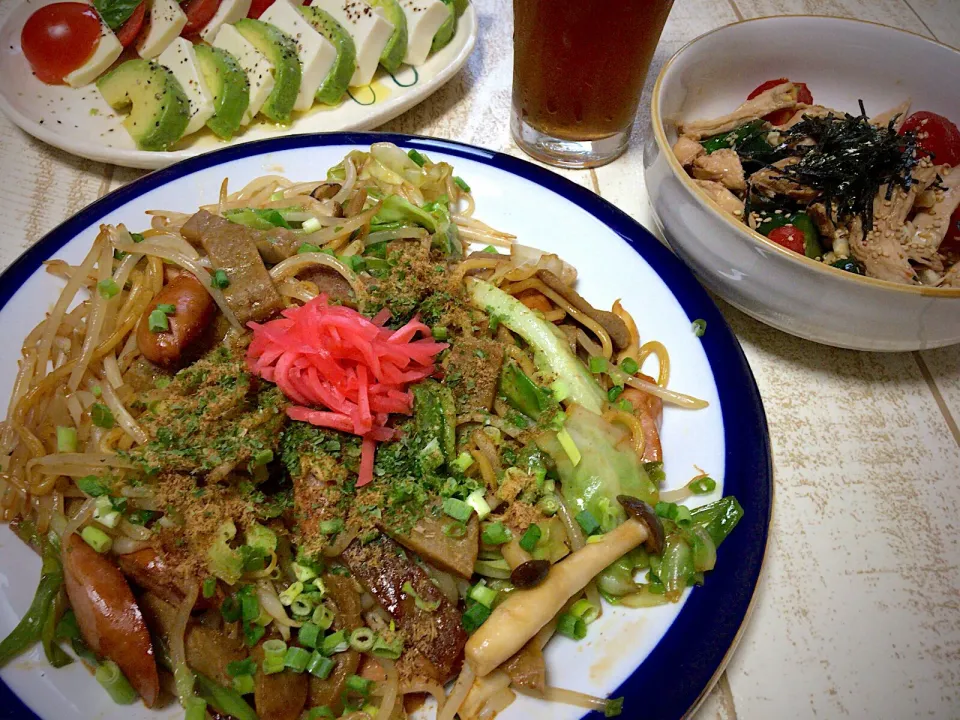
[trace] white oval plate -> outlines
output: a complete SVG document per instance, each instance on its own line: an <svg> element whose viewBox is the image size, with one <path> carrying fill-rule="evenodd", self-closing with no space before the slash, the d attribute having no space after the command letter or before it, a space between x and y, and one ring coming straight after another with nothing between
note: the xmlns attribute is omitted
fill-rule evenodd
<svg viewBox="0 0 960 720"><path fill-rule="evenodd" d="M717 480L717 490L697 501L709 502L725 494L736 494L746 513L719 551L717 569L707 575L706 585L686 594L682 603L639 611L605 605L603 615L579 644L559 636L547 646L549 684L599 695L626 695L624 718L681 718L696 704L722 669L746 619L763 558L772 501L772 475L765 419L759 395L741 350L715 306L685 267L642 227L598 196L548 171L512 157L456 143L405 136L357 133L283 138L220 151L153 173L98 201L45 237L0 277L0 335L9 340L0 346L0 411L3 415L16 371L20 342L57 298L63 283L41 270L40 262L55 256L77 264L87 252L101 223L124 223L133 230L149 227L146 210L163 208L193 213L200 204L215 202L225 176L234 190L263 173L279 173L297 181L319 179L351 149L368 147L371 142L390 141L451 163L471 186L479 219L517 236L520 242L558 253L579 270L578 290L592 302L607 308L619 297L636 319L641 338L661 340L671 352L671 387L710 401L707 409L691 412L672 407L665 408L662 441L669 487L682 486L702 467ZM0 673L3 680L37 715L48 720L181 718L179 707L152 712L139 705L118 708L78 663L56 671L46 664L39 646ZM0 638L11 630L30 603L38 577L39 559L3 525L0 530ZM584 714L582 709L522 697L499 717L572 720ZM0 712L9 707L13 713L20 702L0 683ZM692 332L691 321L704 318L708 329L701 339Z"/></svg>
<svg viewBox="0 0 960 720"><path fill-rule="evenodd" d="M60 0L23 0L8 16L0 30L0 109L24 131L45 142L73 154L96 161L134 168L155 169L219 148L282 135L370 129L385 123L419 103L451 79L465 64L476 43L478 26L475 7L471 4L459 19L456 34L448 46L430 56L424 64L415 68L405 65L395 77L379 67L372 85L349 89L349 95L336 107L315 104L309 111L297 113L289 126L275 125L261 117L230 141L219 140L207 127L184 138L168 152L139 151L122 125L123 115L112 111L93 84L80 88L45 85L34 76L20 46L20 35L25 22L37 8Z"/></svg>

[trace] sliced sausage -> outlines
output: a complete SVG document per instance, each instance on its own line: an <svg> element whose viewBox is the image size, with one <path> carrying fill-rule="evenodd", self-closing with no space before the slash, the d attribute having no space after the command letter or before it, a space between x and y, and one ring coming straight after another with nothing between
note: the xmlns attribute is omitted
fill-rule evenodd
<svg viewBox="0 0 960 720"><path fill-rule="evenodd" d="M154 706L159 693L159 677L150 635L142 615L127 581L117 566L106 557L96 552L76 534L71 534L63 540L63 565L66 591L84 639L93 650L115 662L148 708Z"/></svg>
<svg viewBox="0 0 960 720"><path fill-rule="evenodd" d="M190 347L201 337L215 315L216 306L208 292L191 273L181 273L164 287L147 307L139 323L137 331L137 344L142 354L153 363L167 369L176 369L189 354ZM168 316L169 331L155 332L149 329L149 315L160 305L173 305L176 311Z"/></svg>

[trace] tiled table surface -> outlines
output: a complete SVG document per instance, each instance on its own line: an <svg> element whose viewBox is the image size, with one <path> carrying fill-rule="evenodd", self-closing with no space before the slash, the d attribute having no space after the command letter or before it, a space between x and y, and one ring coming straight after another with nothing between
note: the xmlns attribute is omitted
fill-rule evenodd
<svg viewBox="0 0 960 720"><path fill-rule="evenodd" d="M901 354L867 354L827 348L781 334L720 303L740 340L759 384L770 425L776 473L774 517L765 570L753 616L736 654L697 715L700 720L743 718L960 718L960 379L960 348ZM776 14L823 14L853 17L899 27L960 48L960 0L677 0L656 54L629 152L617 161L595 171L563 172L653 228L642 172L641 151L651 81L667 58L689 40L710 29L742 19ZM5 267L55 225L100 196L139 177L142 172L77 159L29 138L0 115L0 267ZM510 0L475 0L480 20L480 42L464 70L429 100L385 126L384 130L451 138L522 156L509 136L512 13ZM960 79L944 78L945 86L960 92ZM1 17L18 0L0 0Z"/></svg>

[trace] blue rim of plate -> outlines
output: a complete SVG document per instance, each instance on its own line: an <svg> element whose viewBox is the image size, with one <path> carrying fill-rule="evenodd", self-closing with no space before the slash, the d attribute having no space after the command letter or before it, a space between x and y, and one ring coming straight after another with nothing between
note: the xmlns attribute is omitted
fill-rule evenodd
<svg viewBox="0 0 960 720"><path fill-rule="evenodd" d="M745 511L742 521L719 549L716 569L708 574L704 586L694 589L678 616L650 654L610 697L625 696L624 717L642 717L652 720L675 720L685 717L704 696L725 665L749 617L751 604L762 570L772 510L773 476L768 430L759 391L741 347L713 301L682 262L631 217L597 195L567 179L522 159L458 142L398 134L350 132L318 135L296 135L251 142L201 155L154 172L98 200L47 234L0 275L0 309L8 302L26 280L71 239L110 212L145 193L200 170L239 159L280 151L340 145L368 146L375 142L388 142L425 152L438 152L475 161L529 180L575 204L608 226L655 270L691 319L703 318L708 328L701 340L718 389L724 429L725 456L724 493L735 495ZM0 680L0 717L37 718L37 716ZM599 720L604 714L591 711L584 720Z"/></svg>

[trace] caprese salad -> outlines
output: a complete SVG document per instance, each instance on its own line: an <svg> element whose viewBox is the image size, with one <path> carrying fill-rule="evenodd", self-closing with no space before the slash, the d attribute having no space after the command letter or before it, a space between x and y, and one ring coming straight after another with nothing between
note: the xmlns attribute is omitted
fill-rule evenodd
<svg viewBox="0 0 960 720"><path fill-rule="evenodd" d="M21 34L21 48L36 77L44 83L81 87L94 82L107 103L116 110L129 111L123 124L140 150L162 151L205 126L226 141L259 116L280 124L290 123L294 112L308 110L315 102L335 106L343 100L349 86L370 85L379 65L394 74L404 65L418 66L453 39L459 17L466 9L469 0L93 0L89 2L58 2L38 8L27 20Z"/></svg>

